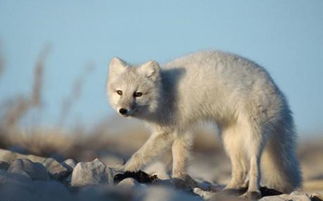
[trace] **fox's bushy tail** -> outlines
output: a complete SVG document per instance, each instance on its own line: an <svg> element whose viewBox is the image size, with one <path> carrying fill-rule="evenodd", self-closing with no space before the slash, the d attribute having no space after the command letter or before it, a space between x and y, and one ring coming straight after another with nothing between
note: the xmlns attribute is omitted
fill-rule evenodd
<svg viewBox="0 0 323 201"><path fill-rule="evenodd" d="M299 163L296 154L296 139L293 123L290 115L286 123L286 120L277 127L273 129L273 132L263 153L261 161L263 181L265 186L278 190L285 193L289 193L295 189L301 187L302 183L302 177Z"/></svg>

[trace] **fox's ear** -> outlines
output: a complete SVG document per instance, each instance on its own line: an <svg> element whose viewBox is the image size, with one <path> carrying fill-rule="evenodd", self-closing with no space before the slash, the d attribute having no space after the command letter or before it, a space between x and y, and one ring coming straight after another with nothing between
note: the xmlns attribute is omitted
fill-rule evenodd
<svg viewBox="0 0 323 201"><path fill-rule="evenodd" d="M126 62L121 59L117 57L113 57L109 65L109 76L112 76L117 75L125 71L128 65Z"/></svg>
<svg viewBox="0 0 323 201"><path fill-rule="evenodd" d="M153 79L151 80L156 81L159 77L160 67L158 63L159 62L154 61L150 61L148 62L147 62L139 67L139 73L140 73L144 74L147 78Z"/></svg>

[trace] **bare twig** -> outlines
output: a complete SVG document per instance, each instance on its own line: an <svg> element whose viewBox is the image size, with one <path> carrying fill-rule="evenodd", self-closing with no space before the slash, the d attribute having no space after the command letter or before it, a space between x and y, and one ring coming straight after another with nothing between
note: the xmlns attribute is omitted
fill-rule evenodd
<svg viewBox="0 0 323 201"><path fill-rule="evenodd" d="M5 63L4 56L3 55L1 45L0 47L0 76L1 76L5 69Z"/></svg>
<svg viewBox="0 0 323 201"><path fill-rule="evenodd" d="M34 77L33 88L31 94L28 96L20 96L18 97L7 106L7 109L3 118L2 124L8 129L9 129L16 126L16 125L23 116L31 109L35 107L39 107L41 104L41 91L43 84L43 80L44 62L48 54L49 50L49 46L46 46L41 52L39 56L36 64L34 70Z"/></svg>
<svg viewBox="0 0 323 201"><path fill-rule="evenodd" d="M41 95L43 84L43 83L44 63L47 58L50 48L49 46L46 46L42 52L40 54L37 60L37 62L34 71L34 80L31 98L31 104L34 106L40 106L41 104Z"/></svg>
<svg viewBox="0 0 323 201"><path fill-rule="evenodd" d="M76 78L69 94L63 101L62 103L60 117L59 121L59 125L62 126L65 122L66 118L69 115L73 105L79 100L82 94L83 87L87 76L94 70L94 66L91 62L90 64L86 65L83 72L80 76Z"/></svg>

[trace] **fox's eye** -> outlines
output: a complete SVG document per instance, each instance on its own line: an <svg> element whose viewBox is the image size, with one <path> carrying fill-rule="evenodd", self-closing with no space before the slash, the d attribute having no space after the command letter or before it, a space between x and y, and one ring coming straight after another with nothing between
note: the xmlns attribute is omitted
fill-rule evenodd
<svg viewBox="0 0 323 201"><path fill-rule="evenodd" d="M117 90L116 93L121 96L123 94L121 90Z"/></svg>
<svg viewBox="0 0 323 201"><path fill-rule="evenodd" d="M142 96L142 92L134 92L133 96L136 97L141 97Z"/></svg>

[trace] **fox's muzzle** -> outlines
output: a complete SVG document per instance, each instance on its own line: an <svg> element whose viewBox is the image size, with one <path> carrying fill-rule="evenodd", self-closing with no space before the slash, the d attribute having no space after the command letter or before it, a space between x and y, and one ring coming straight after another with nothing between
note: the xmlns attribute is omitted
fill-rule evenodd
<svg viewBox="0 0 323 201"><path fill-rule="evenodd" d="M119 113L125 116L128 115L128 110L124 108L120 108L119 111Z"/></svg>

